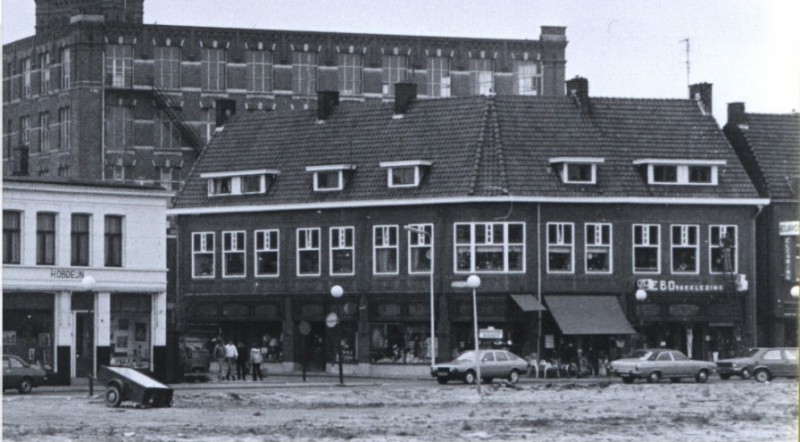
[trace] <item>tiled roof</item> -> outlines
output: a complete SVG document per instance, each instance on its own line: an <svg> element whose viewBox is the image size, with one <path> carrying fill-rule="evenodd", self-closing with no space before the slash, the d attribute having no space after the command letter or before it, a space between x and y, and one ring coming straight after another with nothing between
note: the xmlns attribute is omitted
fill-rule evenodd
<svg viewBox="0 0 800 442"><path fill-rule="evenodd" d="M798 181L800 174L800 114L768 114L746 113L746 129L741 130L741 134L745 138L757 165L761 176L765 182L768 196L772 198L798 200Z"/></svg>
<svg viewBox="0 0 800 442"><path fill-rule="evenodd" d="M325 202L511 195L538 197L632 197L725 198L754 198L758 196L734 153L712 117L703 115L691 100L592 98L590 108L584 111L569 97L484 96L414 101L403 118L393 118L393 103L343 101L325 123L316 122L316 110L241 113L233 118L202 153L176 201L175 208L211 207L272 204L296 204ZM631 163L640 158L725 160L728 164L720 167L719 186L647 186L640 167ZM206 180L199 177L201 173L242 171L258 169L277 169L281 172L266 194L208 198ZM606 161L598 167L598 185L562 184L548 158L563 156L602 157ZM429 160L432 164L418 188L387 188L386 169L379 167L381 161ZM357 168L341 192L313 192L312 175L304 169L310 165L353 164Z"/></svg>

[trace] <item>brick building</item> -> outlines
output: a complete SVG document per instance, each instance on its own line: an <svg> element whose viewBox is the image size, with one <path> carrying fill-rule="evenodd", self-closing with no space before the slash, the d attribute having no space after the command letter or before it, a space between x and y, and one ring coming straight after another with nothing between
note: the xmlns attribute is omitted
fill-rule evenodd
<svg viewBox="0 0 800 442"><path fill-rule="evenodd" d="M421 98L494 94L563 96L566 39L564 27L543 26L538 40L507 40L213 28L143 24L144 0L36 0L36 35L3 46L4 171L6 175L61 176L157 184L176 191L197 157L218 126L232 113L315 108L317 90L339 90L343 101L392 101L395 81L416 82Z"/></svg>
<svg viewBox="0 0 800 442"><path fill-rule="evenodd" d="M798 298L791 295L792 288L797 286L800 281L798 274L800 250L798 239L800 232L800 192L798 185L800 178L800 117L797 113L785 114L762 114L745 112L745 103L730 103L728 109L728 120L723 129L761 196L770 199L770 205L765 207L757 216L757 294L758 302L759 344L774 346L796 346L798 329Z"/></svg>
<svg viewBox="0 0 800 442"><path fill-rule="evenodd" d="M182 332L208 332L247 342L267 335L276 341L276 358L289 370L306 358L319 370L334 361L334 344L342 335L347 371L372 373L423 372L430 359L429 296L435 297L437 361L472 345L470 294L451 285L476 273L483 279L477 297L482 346L506 346L518 353L550 358L581 350L613 356L636 346L664 343L701 358L731 355L737 348L755 343L755 291L746 282L754 279L755 214L768 200L760 198L710 112L710 84L693 85L697 100L590 98L586 79L577 78L567 83L568 97L482 96L418 101L414 84L397 85L395 103L343 101L338 92L321 92L318 110L237 114L204 151L169 213L177 218L180 268L178 322ZM337 311L341 323L332 331L324 326L327 313ZM343 287L343 299L334 299L329 291L336 285ZM633 297L639 288L648 294L642 302Z"/></svg>

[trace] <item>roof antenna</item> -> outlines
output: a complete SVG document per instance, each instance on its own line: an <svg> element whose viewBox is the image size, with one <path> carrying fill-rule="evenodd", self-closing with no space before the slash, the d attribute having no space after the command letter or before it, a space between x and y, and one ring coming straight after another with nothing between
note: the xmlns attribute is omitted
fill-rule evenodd
<svg viewBox="0 0 800 442"><path fill-rule="evenodd" d="M691 85L690 76L690 40L688 37L684 39L679 41L679 43L681 43L685 42L686 50L686 63L687 81L687 85Z"/></svg>

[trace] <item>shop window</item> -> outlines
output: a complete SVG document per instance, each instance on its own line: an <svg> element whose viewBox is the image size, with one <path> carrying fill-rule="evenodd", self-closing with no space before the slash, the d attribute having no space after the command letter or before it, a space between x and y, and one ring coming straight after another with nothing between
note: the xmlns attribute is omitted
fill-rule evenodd
<svg viewBox="0 0 800 442"><path fill-rule="evenodd" d="M547 223L547 248L548 260L547 269L548 273L574 273L574 242L573 237L574 223Z"/></svg>
<svg viewBox="0 0 800 442"><path fill-rule="evenodd" d="M382 70L383 94L387 96L393 96L396 83L407 81L407 71L408 61L406 56L402 55L383 55L382 62Z"/></svg>
<svg viewBox="0 0 800 442"><path fill-rule="evenodd" d="M329 269L331 275L354 275L354 270L355 253L354 244L354 227L331 227L329 237L330 246Z"/></svg>
<svg viewBox="0 0 800 442"><path fill-rule="evenodd" d="M201 51L201 90L206 91L226 91L226 50L217 48L203 48Z"/></svg>
<svg viewBox="0 0 800 442"><path fill-rule="evenodd" d="M433 244L433 224L410 224L408 227L408 268L409 274L430 274L434 257Z"/></svg>
<svg viewBox="0 0 800 442"><path fill-rule="evenodd" d="M89 245L90 237L90 215L86 214L72 214L71 237L71 265L76 266L88 266L90 253Z"/></svg>
<svg viewBox="0 0 800 442"><path fill-rule="evenodd" d="M317 54L312 52L293 52L292 57L292 92L299 95L314 95L317 91L317 71L318 67Z"/></svg>
<svg viewBox="0 0 800 442"><path fill-rule="evenodd" d="M430 359L430 330L426 324L412 325L397 323L378 323L371 326L370 359L372 363L421 364L428 363Z"/></svg>
<svg viewBox="0 0 800 442"><path fill-rule="evenodd" d="M244 231L229 231L227 232L222 232L223 246L223 266L222 273L223 277L241 277L245 276L246 260L246 243Z"/></svg>
<svg viewBox="0 0 800 442"><path fill-rule="evenodd" d="M612 226L608 223L587 223L585 226L585 259L586 273L597 273L608 274L612 273Z"/></svg>
<svg viewBox="0 0 800 442"><path fill-rule="evenodd" d="M268 92L272 90L272 51L247 50L247 79L246 77L248 91L253 92Z"/></svg>
<svg viewBox="0 0 800 442"><path fill-rule="evenodd" d="M737 226L733 225L711 225L709 228L709 236L710 274L734 274L738 273L738 260L737 251L738 249Z"/></svg>
<svg viewBox="0 0 800 442"><path fill-rule="evenodd" d="M297 272L298 276L318 276L321 274L320 265L320 228L301 228L297 230Z"/></svg>
<svg viewBox="0 0 800 442"><path fill-rule="evenodd" d="M494 73L493 60L491 59L481 58L483 59L470 59L469 62L470 86L470 93L473 95L489 95L494 93Z"/></svg>
<svg viewBox="0 0 800 442"><path fill-rule="evenodd" d="M531 60L518 60L514 62L514 80L516 88L516 93L519 95L540 95L541 83L541 72L538 62Z"/></svg>
<svg viewBox="0 0 800 442"><path fill-rule="evenodd" d="M215 275L215 255L214 251L215 235L213 232L196 232L192 234L192 278L213 278Z"/></svg>
<svg viewBox="0 0 800 442"><path fill-rule="evenodd" d="M181 51L180 47L172 46L165 47L162 46L154 48L154 77L155 84L158 88L170 90L175 89L180 89L181 85Z"/></svg>
<svg viewBox="0 0 800 442"><path fill-rule="evenodd" d="M652 224L633 224L633 273L660 273L660 226Z"/></svg>
<svg viewBox="0 0 800 442"><path fill-rule="evenodd" d="M698 259L699 249L698 226L694 225L673 225L671 228L671 260L672 264L671 269L673 274L686 273L695 274L699 272Z"/></svg>
<svg viewBox="0 0 800 442"><path fill-rule="evenodd" d="M56 248L55 240L56 228L56 214L41 212L37 214L37 254L36 261L37 265L54 265Z"/></svg>
<svg viewBox="0 0 800 442"><path fill-rule="evenodd" d="M131 88L133 85L133 45L108 44L106 48L106 85L117 88Z"/></svg>
<svg viewBox="0 0 800 442"><path fill-rule="evenodd" d="M122 239L123 231L123 216L107 215L105 218L105 267L122 267L123 243Z"/></svg>
<svg viewBox="0 0 800 442"><path fill-rule="evenodd" d="M3 353L7 355L16 355L27 363L40 366L50 373L53 369L55 343L53 337L54 326L53 299L53 295L33 294L29 293L23 294L3 293Z"/></svg>
<svg viewBox="0 0 800 442"><path fill-rule="evenodd" d="M382 226L373 226L373 273L377 275L382 274L398 274L398 226L394 225L386 225Z"/></svg>
<svg viewBox="0 0 800 442"><path fill-rule="evenodd" d="M276 228L271 230L259 230L255 231L255 276L279 276L279 232Z"/></svg>
<svg viewBox="0 0 800 442"><path fill-rule="evenodd" d="M455 273L502 273L523 272L525 267L525 236L524 223L456 223L454 227L455 241Z"/></svg>
<svg viewBox="0 0 800 442"><path fill-rule="evenodd" d="M111 297L110 325L111 331L111 356L110 365L129 367L137 369L149 369L151 358L150 350L152 341L151 324L151 311L152 297L148 295L128 294L119 294Z"/></svg>
<svg viewBox="0 0 800 442"><path fill-rule="evenodd" d="M431 97L450 97L450 58L438 56L427 58L426 66L427 70L427 95Z"/></svg>
<svg viewBox="0 0 800 442"><path fill-rule="evenodd" d="M3 264L21 264L21 212L15 211L3 210Z"/></svg>
<svg viewBox="0 0 800 442"><path fill-rule="evenodd" d="M362 93L362 78L363 62L361 54L340 54L338 56L338 81L339 90L342 95L358 95Z"/></svg>

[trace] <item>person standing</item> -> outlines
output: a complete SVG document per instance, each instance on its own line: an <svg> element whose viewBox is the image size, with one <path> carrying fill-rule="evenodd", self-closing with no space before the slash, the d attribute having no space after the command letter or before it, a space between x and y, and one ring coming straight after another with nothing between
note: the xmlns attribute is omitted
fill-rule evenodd
<svg viewBox="0 0 800 442"><path fill-rule="evenodd" d="M238 354L236 347L230 339L225 346L225 353L226 369L225 380L235 380L235 376L234 372L236 365Z"/></svg>
<svg viewBox="0 0 800 442"><path fill-rule="evenodd" d="M217 341L215 346L213 350L213 356L218 363L219 369L217 376L220 381L225 377L227 364L226 361L226 350L223 341L220 337Z"/></svg>
<svg viewBox="0 0 800 442"><path fill-rule="evenodd" d="M250 362L252 369L252 375L253 381L259 380L263 380L263 375L261 371L261 364L263 361L263 357L261 349L256 341L254 342L250 351Z"/></svg>
<svg viewBox="0 0 800 442"><path fill-rule="evenodd" d="M247 372L248 357L247 350L243 343L237 343L237 358L236 356L237 378L240 380L246 380Z"/></svg>

